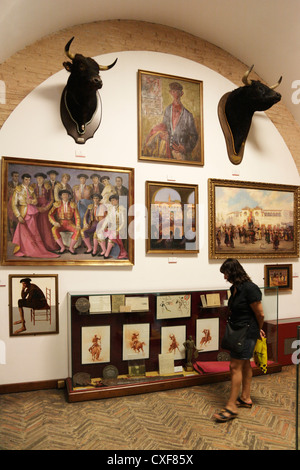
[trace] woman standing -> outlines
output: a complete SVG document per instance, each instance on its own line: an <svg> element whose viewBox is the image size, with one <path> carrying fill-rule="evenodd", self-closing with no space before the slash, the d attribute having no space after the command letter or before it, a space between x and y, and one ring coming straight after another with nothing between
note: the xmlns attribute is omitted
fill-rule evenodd
<svg viewBox="0 0 300 470"><path fill-rule="evenodd" d="M238 407L252 408L252 401L250 396L250 392L252 377L252 370L250 360L252 358L256 341L260 337L265 337L265 333L262 329L264 321L264 314L261 301L262 297L261 291L257 285L253 283L237 259L229 258L221 265L220 272L224 274L224 278L233 285L230 287L231 293L228 305L231 313L230 322L234 327L242 327L249 324L247 335L242 351L238 353L231 351L230 356L231 389L230 396L224 409L214 415L215 419L219 422L225 422L237 417L238 413ZM239 393L242 385L242 390L239 398Z"/></svg>

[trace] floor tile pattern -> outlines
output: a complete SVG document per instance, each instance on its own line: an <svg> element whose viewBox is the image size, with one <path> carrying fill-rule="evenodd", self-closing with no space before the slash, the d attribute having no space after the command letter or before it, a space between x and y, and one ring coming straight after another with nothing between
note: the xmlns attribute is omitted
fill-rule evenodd
<svg viewBox="0 0 300 470"><path fill-rule="evenodd" d="M204 385L188 388L133 396L74 403L67 402L64 390L48 390L0 395L0 450L172 450L176 451L191 450L295 450L295 440L296 366L286 366L278 373L253 378L252 395L254 406L250 409L241 409L238 418L227 423L216 423L212 415L224 405L230 389L230 382Z"/></svg>

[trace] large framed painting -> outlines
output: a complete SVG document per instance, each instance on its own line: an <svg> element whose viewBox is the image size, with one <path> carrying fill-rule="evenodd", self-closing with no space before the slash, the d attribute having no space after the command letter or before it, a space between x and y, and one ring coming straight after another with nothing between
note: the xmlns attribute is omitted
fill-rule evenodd
<svg viewBox="0 0 300 470"><path fill-rule="evenodd" d="M146 181L146 206L148 218L148 232L146 242L146 253L198 253L198 231L197 227L198 189L198 185L171 183L167 183Z"/></svg>
<svg viewBox="0 0 300 470"><path fill-rule="evenodd" d="M139 160L143 160L167 163L183 164L204 166L203 123L203 82L198 80L140 70L138 70L138 101L139 123Z"/></svg>
<svg viewBox="0 0 300 470"><path fill-rule="evenodd" d="M133 215L128 214L134 203L134 169L26 159L2 157L2 214L1 265L134 265Z"/></svg>
<svg viewBox="0 0 300 470"><path fill-rule="evenodd" d="M225 258L229 257L242 258L270 258L299 257L299 186L251 182L241 182L225 180L210 179L208 183L209 187L209 227L210 247L209 252L210 258Z"/></svg>
<svg viewBox="0 0 300 470"><path fill-rule="evenodd" d="M21 336L59 333L58 298L58 274L49 275L37 274L9 275L9 318L10 336Z"/></svg>

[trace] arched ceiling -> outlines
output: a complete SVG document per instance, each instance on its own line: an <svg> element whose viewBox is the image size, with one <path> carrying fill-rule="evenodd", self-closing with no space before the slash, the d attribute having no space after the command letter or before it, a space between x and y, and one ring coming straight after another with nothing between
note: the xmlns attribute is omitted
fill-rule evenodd
<svg viewBox="0 0 300 470"><path fill-rule="evenodd" d="M225 50L249 66L254 64L256 73L268 83L273 85L282 74L283 80L278 91L282 92L282 101L300 125L300 80L299 59L300 41L299 14L300 0L94 0L0 0L0 63L28 45L47 35L74 25L113 19L136 20L162 24L179 29L202 38Z"/></svg>

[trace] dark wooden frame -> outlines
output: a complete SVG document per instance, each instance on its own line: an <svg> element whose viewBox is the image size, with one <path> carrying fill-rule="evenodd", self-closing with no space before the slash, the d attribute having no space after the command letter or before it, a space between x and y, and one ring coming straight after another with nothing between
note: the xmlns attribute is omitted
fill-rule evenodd
<svg viewBox="0 0 300 470"><path fill-rule="evenodd" d="M279 290L293 290L293 264L273 264L271 265L264 265L264 285L266 288L271 287L278 287ZM271 277L276 271L280 275L277 283L272 282ZM282 271L286 271L286 280L280 280L280 276L282 275Z"/></svg>
<svg viewBox="0 0 300 470"><path fill-rule="evenodd" d="M35 335L55 334L59 333L59 313L58 290L58 274L9 274L9 324L10 336L17 337ZM24 278L30 278L34 284L41 288L44 294L46 293L38 282L39 279L45 281L49 278L53 279L51 283L55 290L55 292L51 292L51 307L53 311L51 311L51 324L56 326L50 328L50 320L40 319L33 319L33 313L30 307L24 307L24 314L26 325L26 331L16 334L15 332L20 326L12 324L17 320L21 320L18 313L14 314L14 309L17 310L18 306L17 299L21 297L21 291L22 287L20 281ZM35 323L39 324L42 320L48 328L45 327L42 331L35 327ZM19 285L18 296L14 291L14 280L16 280L18 287ZM54 303L52 305L52 299L54 299ZM44 311L45 309L40 310ZM37 310L38 314L39 310Z"/></svg>

